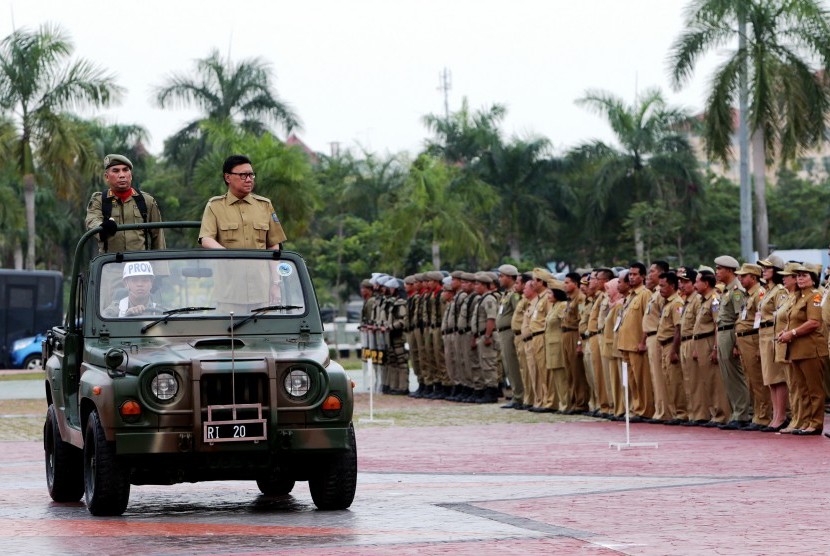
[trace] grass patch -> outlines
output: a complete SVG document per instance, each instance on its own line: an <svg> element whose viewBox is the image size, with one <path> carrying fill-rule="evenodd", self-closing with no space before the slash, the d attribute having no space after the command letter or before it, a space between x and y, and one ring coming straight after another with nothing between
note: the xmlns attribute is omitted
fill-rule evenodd
<svg viewBox="0 0 830 556"><path fill-rule="evenodd" d="M35 372L24 373L20 373L4 374L0 375L0 381L21 380L43 380L45 377L43 371L33 371Z"/></svg>

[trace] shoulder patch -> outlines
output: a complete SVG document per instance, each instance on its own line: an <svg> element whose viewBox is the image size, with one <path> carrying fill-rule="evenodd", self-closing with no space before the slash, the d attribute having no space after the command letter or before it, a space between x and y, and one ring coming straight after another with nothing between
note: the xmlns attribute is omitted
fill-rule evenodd
<svg viewBox="0 0 830 556"><path fill-rule="evenodd" d="M822 297L821 293L816 293L813 297L813 303L817 303L820 304L821 302Z"/></svg>
<svg viewBox="0 0 830 556"><path fill-rule="evenodd" d="M223 200L225 197L225 195L218 195L220 196L215 196L210 198L208 202L209 203L211 203L219 200Z"/></svg>

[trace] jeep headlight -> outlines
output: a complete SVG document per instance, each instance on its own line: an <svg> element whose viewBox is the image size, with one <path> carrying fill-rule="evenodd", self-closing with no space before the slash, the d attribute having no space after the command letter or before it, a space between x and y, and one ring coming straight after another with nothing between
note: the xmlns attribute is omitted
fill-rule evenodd
<svg viewBox="0 0 830 556"><path fill-rule="evenodd" d="M157 399L161 401L167 401L173 398L178 392L179 386L177 378L174 373L167 371L163 371L156 374L152 379L150 385L150 390Z"/></svg>
<svg viewBox="0 0 830 556"><path fill-rule="evenodd" d="M301 398L307 395L310 389L311 381L309 374L304 370L297 368L293 368L286 376L284 382L285 389L289 396L296 398Z"/></svg>

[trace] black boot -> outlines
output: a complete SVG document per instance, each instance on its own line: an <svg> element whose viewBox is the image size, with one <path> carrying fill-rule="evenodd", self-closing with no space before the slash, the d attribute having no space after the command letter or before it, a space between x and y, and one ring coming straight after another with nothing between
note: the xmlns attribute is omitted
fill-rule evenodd
<svg viewBox="0 0 830 556"><path fill-rule="evenodd" d="M448 402L449 401L455 402L459 401L463 388L461 385L456 385L452 387L450 396L446 398Z"/></svg>
<svg viewBox="0 0 830 556"><path fill-rule="evenodd" d="M476 399L476 403L482 403L480 404L489 403L498 403L498 389L493 387L489 387L484 389L481 397Z"/></svg>
<svg viewBox="0 0 830 556"><path fill-rule="evenodd" d="M426 392L424 396L424 399L436 399L437 391L438 387L437 383L432 385L427 385L426 388Z"/></svg>
<svg viewBox="0 0 830 556"><path fill-rule="evenodd" d="M409 394L410 397L417 398L422 398L424 393L425 387L424 383L419 383L419 385L417 390Z"/></svg>

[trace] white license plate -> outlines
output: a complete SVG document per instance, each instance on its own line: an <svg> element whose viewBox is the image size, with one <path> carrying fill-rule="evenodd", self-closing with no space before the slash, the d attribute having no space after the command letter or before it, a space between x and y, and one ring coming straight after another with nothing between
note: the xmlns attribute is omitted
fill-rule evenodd
<svg viewBox="0 0 830 556"><path fill-rule="evenodd" d="M253 441L266 440L266 434L265 421L255 420L250 421L216 422L205 422L203 426L203 441L207 443L224 442Z"/></svg>

